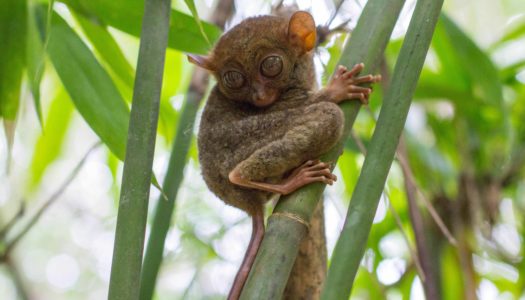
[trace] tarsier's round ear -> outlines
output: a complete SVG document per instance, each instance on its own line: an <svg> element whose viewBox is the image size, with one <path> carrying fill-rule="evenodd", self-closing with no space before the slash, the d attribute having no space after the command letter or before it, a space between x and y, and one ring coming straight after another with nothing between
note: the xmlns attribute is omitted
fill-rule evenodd
<svg viewBox="0 0 525 300"><path fill-rule="evenodd" d="M310 51L315 47L316 41L316 30L315 23L313 18L308 12L302 11L298 11L293 14L289 22L288 29L288 37L292 44L296 45L300 47L306 52Z"/></svg>
<svg viewBox="0 0 525 300"><path fill-rule="evenodd" d="M214 68L209 57L205 56L198 55L192 54L188 54L187 57L188 57L188 61L202 68L206 69L210 71L214 71Z"/></svg>

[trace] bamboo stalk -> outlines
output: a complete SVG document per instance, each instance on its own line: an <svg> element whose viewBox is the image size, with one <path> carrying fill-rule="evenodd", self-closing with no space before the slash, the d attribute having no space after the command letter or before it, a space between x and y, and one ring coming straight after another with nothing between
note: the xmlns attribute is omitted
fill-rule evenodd
<svg viewBox="0 0 525 300"><path fill-rule="evenodd" d="M266 234L240 299L279 299L283 292L296 257L300 243L307 232L307 227L301 222L297 222L298 217L308 223L326 185L316 183L304 187L288 196L281 198L268 222ZM350 67L357 63L364 62L365 66L363 73L369 73L377 68L380 62L385 48L405 0L370 0L365 7L351 38L343 52L340 64ZM345 115L345 130L340 143L331 151L321 158L324 161L335 163L342 150L343 142L347 139L360 107L359 101L349 101L341 105ZM286 216L296 216L291 218Z"/></svg>
<svg viewBox="0 0 525 300"><path fill-rule="evenodd" d="M166 49L168 40L171 0L145 0L145 5L134 89L122 183L122 187L119 204L108 299L130 300L139 298L140 278L149 193L152 176L152 166L156 135L161 90Z"/></svg>
<svg viewBox="0 0 525 300"><path fill-rule="evenodd" d="M384 101L362 170L352 197L345 224L343 230L334 250L331 265L322 295L322 299L348 299L361 260L364 253L366 244L375 213L406 119L411 101L430 43L437 20L444 0L419 0L417 4L395 67L390 88L385 95Z"/></svg>
<svg viewBox="0 0 525 300"><path fill-rule="evenodd" d="M175 206L175 200L181 183L183 179L183 172L186 161L187 154L191 143L195 118L201 100L203 96L202 92L189 90L181 112L181 115L173 145L166 175L164 181L163 190L167 198L167 200L160 196L155 208L151 228L151 232L147 243L141 276L140 299L145 300L152 299L161 263L162 263L165 240L171 223L171 220ZM196 68L195 73L204 72Z"/></svg>
<svg viewBox="0 0 525 300"><path fill-rule="evenodd" d="M183 179L183 173L193 134L193 129L195 125L195 120L199 106L207 88L209 75L204 69L196 68L193 73L190 86L188 90L184 104L181 110L181 114L171 151L169 164L163 184L163 190L167 199L160 197L155 208L151 228L151 233L148 239L141 276L140 297L141 300L147 300L153 298L155 287L163 257L165 240L170 227L172 217L175 207L175 202L180 185ZM211 21L220 28L224 28L226 22L233 13L234 4L232 0L220 0L217 4Z"/></svg>

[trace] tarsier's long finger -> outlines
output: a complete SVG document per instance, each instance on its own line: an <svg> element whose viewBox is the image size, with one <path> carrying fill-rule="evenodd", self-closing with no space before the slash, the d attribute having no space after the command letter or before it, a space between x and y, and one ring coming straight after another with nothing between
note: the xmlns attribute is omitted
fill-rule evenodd
<svg viewBox="0 0 525 300"><path fill-rule="evenodd" d="M354 76L363 70L364 66L364 64L362 63L361 63L354 65L349 71L345 73L345 77L352 77Z"/></svg>
<svg viewBox="0 0 525 300"><path fill-rule="evenodd" d="M364 76L353 78L353 82L354 84L365 83L375 83L380 81L381 79L381 75L366 75Z"/></svg>
<svg viewBox="0 0 525 300"><path fill-rule="evenodd" d="M318 164L319 162L319 160L309 160L307 161L297 168L302 168Z"/></svg>
<svg viewBox="0 0 525 300"><path fill-rule="evenodd" d="M318 160L308 160L301 165L296 168L290 173L289 177L293 177L307 169L320 163L320 161Z"/></svg>
<svg viewBox="0 0 525 300"><path fill-rule="evenodd" d="M350 93L349 95L348 93L348 98L351 99L358 99L362 104L367 105L368 105L368 97L366 97L366 95L362 93Z"/></svg>
<svg viewBox="0 0 525 300"><path fill-rule="evenodd" d="M350 85L348 89L349 92L352 93L358 93L369 94L373 91L369 88L354 85Z"/></svg>
<svg viewBox="0 0 525 300"><path fill-rule="evenodd" d="M318 170L306 172L305 175L308 177L313 177L320 176L318 175L324 176L330 179L332 179L333 178L330 169L326 168L324 169Z"/></svg>
<svg viewBox="0 0 525 300"><path fill-rule="evenodd" d="M314 165L310 165L310 166L304 168L303 171L312 171L325 169L330 166L329 165L325 163L321 162L318 162L318 163Z"/></svg>
<svg viewBox="0 0 525 300"><path fill-rule="evenodd" d="M315 177L311 177L309 181L309 183L316 182L322 182L328 185L332 185L333 184L333 180L327 178L323 176L319 176Z"/></svg>
<svg viewBox="0 0 525 300"><path fill-rule="evenodd" d="M338 78L339 77L346 72L347 72L347 68L345 66L341 65L339 65L336 70L335 75L334 73L334 78Z"/></svg>

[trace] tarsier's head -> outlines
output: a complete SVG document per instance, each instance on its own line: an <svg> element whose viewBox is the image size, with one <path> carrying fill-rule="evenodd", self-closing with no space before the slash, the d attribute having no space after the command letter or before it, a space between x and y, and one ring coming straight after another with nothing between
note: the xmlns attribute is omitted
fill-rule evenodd
<svg viewBox="0 0 525 300"><path fill-rule="evenodd" d="M234 27L222 36L211 53L207 56L189 55L189 60L193 63L208 70L216 77L220 91L228 98L237 101L247 102L258 107L266 107L274 103L285 90L291 88L310 88L314 81L313 63L311 50L315 47L316 39L316 30L314 21L311 14L300 11L293 14L290 19L272 16L261 16L247 19Z"/></svg>

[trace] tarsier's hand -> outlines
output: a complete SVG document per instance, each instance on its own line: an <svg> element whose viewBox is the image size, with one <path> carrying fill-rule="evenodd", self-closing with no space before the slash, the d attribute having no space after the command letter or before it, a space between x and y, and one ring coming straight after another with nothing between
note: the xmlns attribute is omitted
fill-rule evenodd
<svg viewBox="0 0 525 300"><path fill-rule="evenodd" d="M371 88L358 86L358 84L367 83L375 83L381 80L381 75L373 75L357 76L363 69L365 64L361 63L356 65L349 71L345 66L339 65L334 75L325 88L330 94L333 102L338 103L344 100L353 99L358 99L363 104L368 104L369 97L372 90Z"/></svg>

